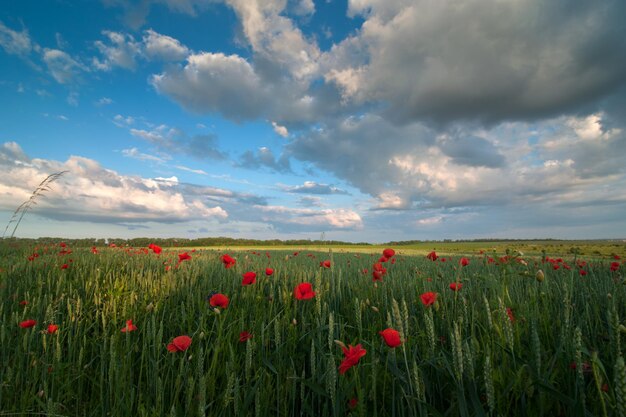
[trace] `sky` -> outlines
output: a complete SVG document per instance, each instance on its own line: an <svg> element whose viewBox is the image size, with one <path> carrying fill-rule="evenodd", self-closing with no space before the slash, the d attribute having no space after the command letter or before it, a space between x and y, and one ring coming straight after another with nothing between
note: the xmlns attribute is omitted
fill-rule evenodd
<svg viewBox="0 0 626 417"><path fill-rule="evenodd" d="M0 225L7 226L14 211L50 173L65 171L25 216L15 234L19 237L55 236L73 238L188 237L223 236L262 239L328 239L358 242L498 238L626 238L626 1L591 2L584 0L137 0L24 0L4 2L0 12Z"/></svg>

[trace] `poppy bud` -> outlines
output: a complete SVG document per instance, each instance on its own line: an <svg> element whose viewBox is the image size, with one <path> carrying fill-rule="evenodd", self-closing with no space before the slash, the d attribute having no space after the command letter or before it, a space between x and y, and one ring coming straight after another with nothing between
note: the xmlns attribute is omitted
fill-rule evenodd
<svg viewBox="0 0 626 417"><path fill-rule="evenodd" d="M42 398L44 395L44 390L40 390L37 394L38 397Z"/></svg>
<svg viewBox="0 0 626 417"><path fill-rule="evenodd" d="M295 326L299 323L297 321L296 318L293 318L292 321L292 325Z"/></svg>
<svg viewBox="0 0 626 417"><path fill-rule="evenodd" d="M206 333L202 332L199 334L199 337L202 341L205 337L205 334Z"/></svg>
<svg viewBox="0 0 626 417"><path fill-rule="evenodd" d="M217 314L219 315L220 314L220 310L218 308L214 308L213 311Z"/></svg>
<svg viewBox="0 0 626 417"><path fill-rule="evenodd" d="M377 307L373 306L371 306L371 308L374 312L378 313L379 311L379 309Z"/></svg>
<svg viewBox="0 0 626 417"><path fill-rule="evenodd" d="M544 272L542 270L538 270L535 276L536 280L539 282L543 282L545 277Z"/></svg>

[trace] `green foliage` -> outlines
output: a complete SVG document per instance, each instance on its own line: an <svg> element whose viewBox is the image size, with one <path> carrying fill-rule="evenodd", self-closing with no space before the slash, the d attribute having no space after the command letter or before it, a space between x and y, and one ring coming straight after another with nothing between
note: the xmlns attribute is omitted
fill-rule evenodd
<svg viewBox="0 0 626 417"><path fill-rule="evenodd" d="M386 262L387 274L374 286L370 270L380 255L314 252L294 250L263 252L250 251L228 252L238 260L234 267L226 270L218 258L225 251L199 250L190 254L192 259L178 264L179 249L165 249L160 256L142 249L98 247L99 254L78 247L60 254L59 245L29 246L23 244L0 246L0 413L76 416L229 416L233 415L330 416L431 416L623 415L626 382L619 333L626 315L626 289L621 278L624 266L612 273L608 266L613 259L596 260L585 266L589 274L580 277L574 259L585 259L580 253L562 255L571 268L553 269L539 258L514 256L500 260L504 254L474 255L467 267L459 268L458 256L434 263L422 256L404 256L398 248L394 264ZM362 344L368 354L342 376L337 370L344 356L334 339L350 345ZM402 333L403 345L394 349L387 347L378 333L390 325ZM181 334L194 339L188 351L169 353L165 346ZM313 282L314 300L295 300L292 290L301 282ZM211 309L206 298L212 292L224 293L231 300L227 309ZM438 293L437 304L426 308L418 295L431 291ZM257 283L242 287L242 272L257 271ZM34 328L20 328L19 323L30 318L38 322ZM240 343L239 336L244 330L254 334L252 339ZM130 318L139 330L121 332ZM457 281L463 285L459 292L450 291L449 284ZM324 259L333 259L330 270L319 266ZM535 279L537 269L546 271L542 283ZM52 322L60 327L55 334L45 331ZM348 406L352 397L359 400L353 411ZM266 266L276 271L268 278L264 273Z"/></svg>

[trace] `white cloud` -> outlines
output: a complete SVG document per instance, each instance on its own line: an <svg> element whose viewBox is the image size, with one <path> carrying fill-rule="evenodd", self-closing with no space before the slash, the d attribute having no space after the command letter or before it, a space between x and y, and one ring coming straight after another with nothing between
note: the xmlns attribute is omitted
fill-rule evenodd
<svg viewBox="0 0 626 417"><path fill-rule="evenodd" d="M258 210L267 215L262 218L266 221L271 221L278 224L304 226L308 229L319 230L329 227L335 229L359 229L363 227L361 216L354 211L347 209L319 209L291 208L283 206L254 206L253 209Z"/></svg>
<svg viewBox="0 0 626 417"><path fill-rule="evenodd" d="M43 59L47 66L53 78L60 84L68 84L77 81L80 73L88 69L74 59L68 54L62 50L44 48L43 53Z"/></svg>
<svg viewBox="0 0 626 417"><path fill-rule="evenodd" d="M46 198L40 199L35 211L38 215L59 220L78 220L109 223L158 221L167 223L188 221L194 219L210 219L223 220L228 217L228 213L220 207L206 205L200 197L182 193L175 178L151 179L137 176L123 175L103 167L94 160L77 156L71 156L64 162L39 159L28 159L16 143L9 143L0 148L0 163L5 174L0 178L0 208L7 210L14 209L28 197L41 180L51 173L66 170L70 171L51 186L52 190L46 194Z"/></svg>
<svg viewBox="0 0 626 417"><path fill-rule="evenodd" d="M161 157L140 152L136 147L132 147L134 148L124 149L121 151L123 156L139 160L146 161L150 161L160 163L166 163L166 158Z"/></svg>
<svg viewBox="0 0 626 417"><path fill-rule="evenodd" d="M200 53L192 55L187 58L187 64L181 69L168 71L152 77L151 82L159 93L166 94L190 110L200 112L218 112L235 119L247 118L251 119L259 117L270 98L263 84L251 65L244 59L236 55L225 55L221 53Z"/></svg>
<svg viewBox="0 0 626 417"><path fill-rule="evenodd" d="M276 133L281 136L285 138L288 137L289 133L287 128L278 124L275 122L271 122L273 128L275 132Z"/></svg>
<svg viewBox="0 0 626 417"><path fill-rule="evenodd" d="M29 55L33 47L28 31L24 29L20 32L15 31L5 26L0 20L0 45L7 53L22 56Z"/></svg>
<svg viewBox="0 0 626 417"><path fill-rule="evenodd" d="M101 106L109 105L113 103L114 101L110 98L106 97L102 97L95 102L96 105Z"/></svg>
<svg viewBox="0 0 626 417"><path fill-rule="evenodd" d="M144 53L147 58L152 60L177 61L185 59L190 52L188 48L172 37L160 34L151 29L144 31L143 42Z"/></svg>
<svg viewBox="0 0 626 417"><path fill-rule="evenodd" d="M124 68L130 70L134 70L136 66L136 60L141 52L141 43L136 41L132 35L105 30L101 32L107 39L108 43L98 40L94 44L103 57L101 58L93 57L92 64L94 68L101 71L109 71L116 67Z"/></svg>

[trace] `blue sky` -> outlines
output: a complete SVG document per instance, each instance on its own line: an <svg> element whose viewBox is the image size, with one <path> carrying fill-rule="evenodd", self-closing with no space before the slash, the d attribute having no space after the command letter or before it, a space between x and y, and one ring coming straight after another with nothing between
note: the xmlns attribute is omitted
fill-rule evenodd
<svg viewBox="0 0 626 417"><path fill-rule="evenodd" d="M626 8L622 1L607 1L595 8L583 1L565 4L536 0L527 2L364 0L163 0L25 1L3 4L0 19L0 223L7 224L14 209L52 172L68 171L21 224L16 236L111 237L157 236L172 237L226 236L256 238L327 238L354 241L384 242L392 240L462 238L622 238L626 236L626 29L621 20Z"/></svg>

